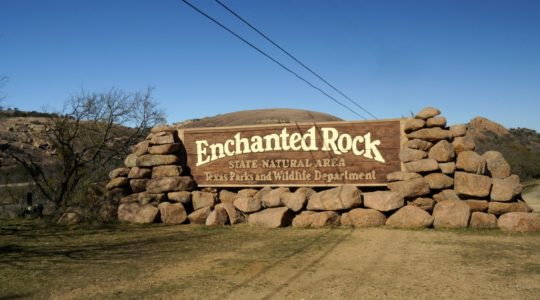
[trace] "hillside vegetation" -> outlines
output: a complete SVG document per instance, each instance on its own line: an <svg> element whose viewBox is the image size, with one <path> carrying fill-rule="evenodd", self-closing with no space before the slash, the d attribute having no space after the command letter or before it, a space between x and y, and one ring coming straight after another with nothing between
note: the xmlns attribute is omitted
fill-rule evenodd
<svg viewBox="0 0 540 300"><path fill-rule="evenodd" d="M477 152L483 153L489 150L495 150L501 152L512 167L512 172L520 176L523 181L540 178L540 134L534 130L525 128L507 129L501 125L481 117L475 117L469 124L468 135L476 139L477 147Z"/></svg>

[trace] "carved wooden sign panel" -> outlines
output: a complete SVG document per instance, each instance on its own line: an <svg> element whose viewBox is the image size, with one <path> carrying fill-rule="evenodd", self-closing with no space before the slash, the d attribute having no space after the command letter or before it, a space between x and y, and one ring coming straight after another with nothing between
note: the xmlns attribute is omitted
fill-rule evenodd
<svg viewBox="0 0 540 300"><path fill-rule="evenodd" d="M314 123L262 125L227 127L182 129L179 134L185 148L187 163L192 175L199 186L208 187L284 186L334 186L342 184L349 184L369 186L386 185L386 174L401 170L399 156L400 146L403 133L400 120L381 120L383 121L323 122Z"/></svg>

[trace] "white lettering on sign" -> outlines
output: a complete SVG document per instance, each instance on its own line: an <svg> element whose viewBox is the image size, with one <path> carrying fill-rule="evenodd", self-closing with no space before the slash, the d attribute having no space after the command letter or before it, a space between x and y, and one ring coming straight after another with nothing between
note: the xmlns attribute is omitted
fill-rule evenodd
<svg viewBox="0 0 540 300"><path fill-rule="evenodd" d="M207 140L196 140L197 156L197 161L196 166L200 166L219 159L249 153L257 153L275 151L318 151L316 129L313 125L305 134L297 133L288 134L286 127L279 134L275 133L262 136L242 137L240 133L235 134L232 139L229 139L222 143L215 143L209 145ZM362 136L352 136L346 133L340 133L337 129L329 127L321 127L322 144L321 151L326 151L339 155L350 152L357 156L360 156L380 162L385 163L385 160L378 149L382 141L376 139L372 140L371 133L367 133Z"/></svg>

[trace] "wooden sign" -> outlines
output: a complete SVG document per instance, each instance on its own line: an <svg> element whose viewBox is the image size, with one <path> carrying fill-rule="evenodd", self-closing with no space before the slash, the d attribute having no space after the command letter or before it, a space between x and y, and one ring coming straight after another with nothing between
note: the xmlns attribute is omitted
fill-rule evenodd
<svg viewBox="0 0 540 300"><path fill-rule="evenodd" d="M192 175L199 186L208 187L282 186L334 186L344 184L349 184L369 186L386 185L386 174L401 170L401 163L399 159L400 139L403 137L400 120L384 120L386 121L325 122L315 123L262 125L246 126L184 129L178 131L185 148L187 163Z"/></svg>

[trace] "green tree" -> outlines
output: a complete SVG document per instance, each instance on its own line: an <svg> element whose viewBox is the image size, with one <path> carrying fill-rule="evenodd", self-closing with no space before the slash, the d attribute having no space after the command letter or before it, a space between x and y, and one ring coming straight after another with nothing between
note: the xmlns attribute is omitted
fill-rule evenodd
<svg viewBox="0 0 540 300"><path fill-rule="evenodd" d="M152 89L150 88L143 92L129 93L113 88L105 92L99 93L93 93L83 92L79 95L73 97L66 103L62 112L53 115L48 119L42 138L50 143L50 158L44 163L40 163L30 155L14 147L7 148L6 153L15 160L28 174L44 197L59 206L70 205L77 192L84 192L89 184L105 178L108 167L116 164L123 159L131 147L145 136L150 128L164 121L164 115L152 98Z"/></svg>

